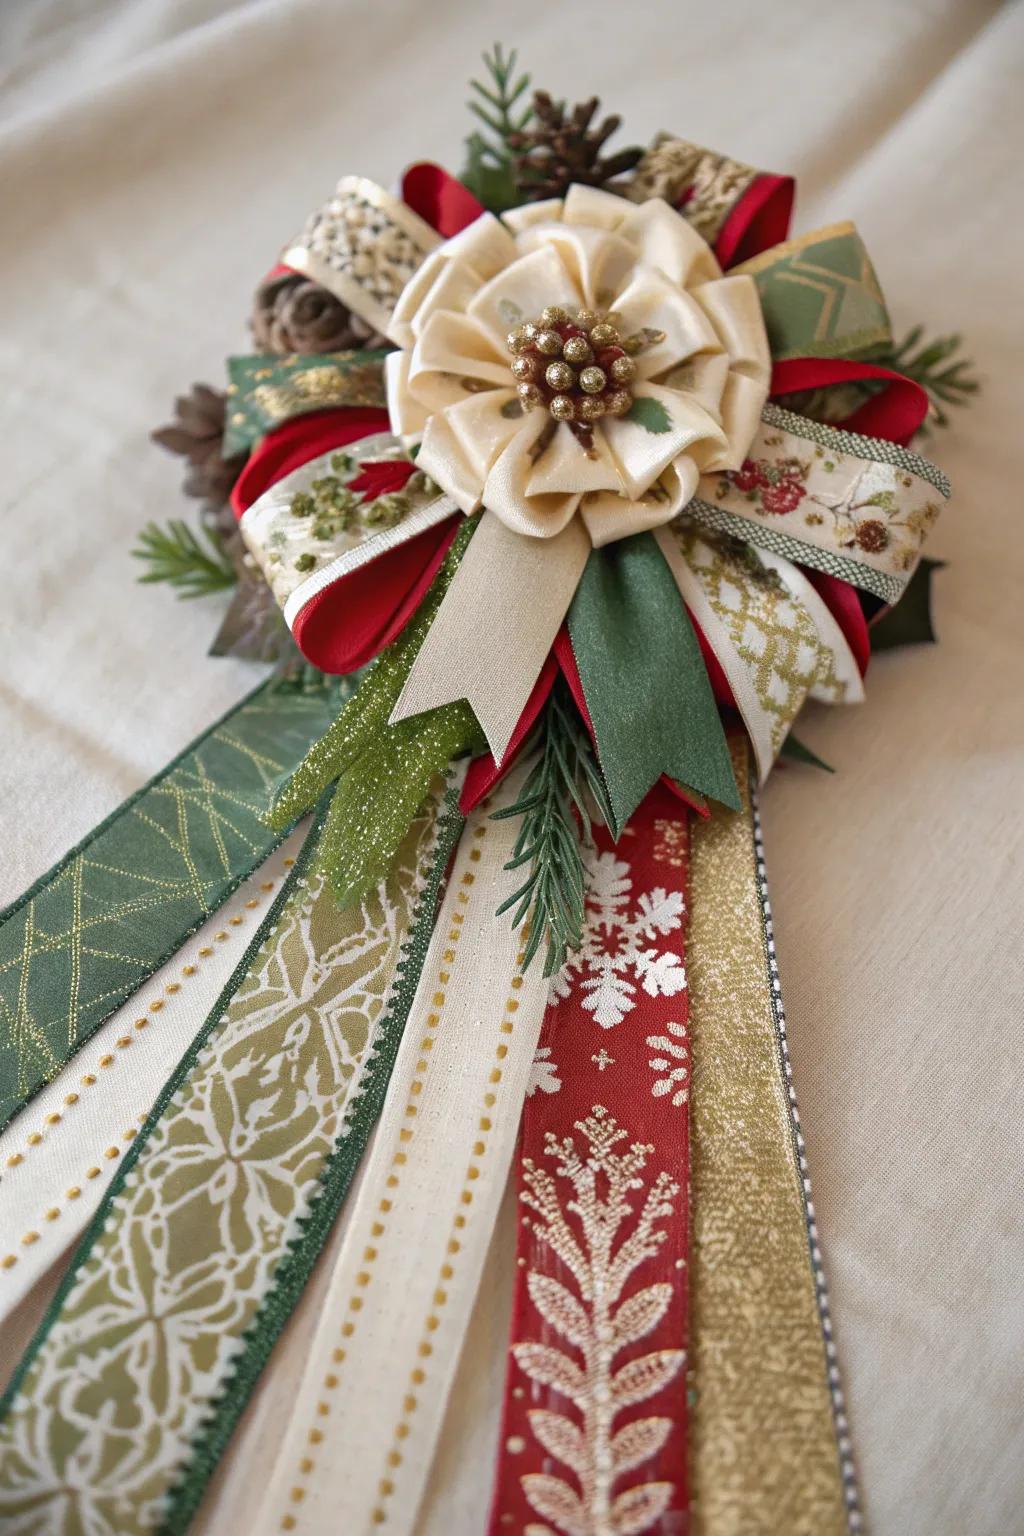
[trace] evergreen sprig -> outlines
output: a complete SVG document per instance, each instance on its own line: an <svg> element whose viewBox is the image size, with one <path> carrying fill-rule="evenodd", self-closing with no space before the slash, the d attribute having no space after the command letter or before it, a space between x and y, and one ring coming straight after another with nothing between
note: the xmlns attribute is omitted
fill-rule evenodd
<svg viewBox="0 0 1024 1536"><path fill-rule="evenodd" d="M180 519L170 519L164 527L150 521L140 532L132 556L145 564L147 570L137 579L143 583L167 582L184 598L195 598L231 588L236 584L237 574L220 538L213 528L203 527L204 544L189 525Z"/></svg>
<svg viewBox="0 0 1024 1536"><path fill-rule="evenodd" d="M505 54L500 43L495 43L492 53L484 52L483 59L488 78L487 83L474 79L469 82L473 94L468 103L469 109L482 124L485 132L476 131L466 140L468 160L460 178L485 207L494 212L501 212L515 205L518 200L513 170L514 142L533 118L533 102L521 100L530 89L531 77L527 74L516 75L517 54L514 49Z"/></svg>
<svg viewBox="0 0 1024 1536"><path fill-rule="evenodd" d="M944 427L949 422L945 406L953 408L963 406L979 391L980 382L975 374L973 361L962 354L962 337L957 333L925 341L923 325L915 325L899 344L893 344L884 360L884 365L913 379L927 391L932 405L932 418L936 427Z"/></svg>
<svg viewBox="0 0 1024 1536"><path fill-rule="evenodd" d="M580 844L591 839L590 796L607 823L613 819L608 794L587 734L564 684L560 680L553 689L542 720L540 754L525 782L519 800L494 814L495 819L521 817L522 823L511 860L505 866L510 872L530 865L527 879L498 909L499 915L515 907L512 923L517 928L529 915L530 927L522 967L528 968L545 936L548 942L543 975L550 976L564 964L568 953L582 944L585 909L585 872Z"/></svg>
<svg viewBox="0 0 1024 1536"><path fill-rule="evenodd" d="M930 408L923 430L943 428L950 422L947 408L963 407L981 389L972 360L962 354L962 336L953 334L927 341L923 326L915 325L899 343L894 341L871 358L872 362L900 373L918 383L928 393ZM826 423L841 422L866 401L886 388L884 380L858 380L795 393L784 398L784 403L788 409Z"/></svg>

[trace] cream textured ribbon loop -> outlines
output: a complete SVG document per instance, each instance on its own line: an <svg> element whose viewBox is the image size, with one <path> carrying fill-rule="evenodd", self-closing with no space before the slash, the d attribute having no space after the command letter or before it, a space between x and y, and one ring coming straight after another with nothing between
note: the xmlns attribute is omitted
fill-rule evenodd
<svg viewBox="0 0 1024 1536"><path fill-rule="evenodd" d="M516 840L515 820L492 821L487 803L468 821L415 996L363 1182L335 1268L318 1329L254 1536L294 1530L305 1536L369 1536L384 1525L396 1536L411 1536L503 1193L548 991L539 965L521 975L516 952L521 940L495 909L495 887ZM497 792L501 804L512 803L522 781L517 769Z"/></svg>
<svg viewBox="0 0 1024 1536"><path fill-rule="evenodd" d="M299 237L281 253L283 264L304 274L333 292L345 305L379 331L387 330L398 296L440 238L409 206L366 178L352 176L341 178L331 198L311 215Z"/></svg>
<svg viewBox="0 0 1024 1536"><path fill-rule="evenodd" d="M573 519L554 539L527 539L509 530L498 518L485 513L426 637L393 712L391 724L464 697L471 704L497 763L502 761L518 721L571 602L591 549L581 520Z"/></svg>

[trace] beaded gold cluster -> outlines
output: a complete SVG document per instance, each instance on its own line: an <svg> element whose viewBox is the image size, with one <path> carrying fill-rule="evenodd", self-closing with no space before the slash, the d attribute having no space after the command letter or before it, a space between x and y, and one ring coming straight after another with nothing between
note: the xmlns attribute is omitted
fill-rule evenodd
<svg viewBox="0 0 1024 1536"><path fill-rule="evenodd" d="M636 349L623 344L615 313L581 309L572 314L558 305L545 308L537 320L519 325L507 335L508 350L513 354L511 369L517 382L519 399L525 411L543 407L555 421L590 426L604 416L623 416L634 402L630 386L637 369L630 351Z"/></svg>

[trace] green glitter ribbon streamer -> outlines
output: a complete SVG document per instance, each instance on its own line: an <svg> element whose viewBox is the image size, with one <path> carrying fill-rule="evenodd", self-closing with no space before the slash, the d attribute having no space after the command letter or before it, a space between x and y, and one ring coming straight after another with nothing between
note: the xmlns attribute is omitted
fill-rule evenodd
<svg viewBox="0 0 1024 1536"><path fill-rule="evenodd" d="M569 632L597 742L598 755L615 818L612 830L616 839L650 788L663 774L738 811L740 802L726 739L699 645L675 581L652 534L644 533L592 551L569 612Z"/></svg>
<svg viewBox="0 0 1024 1536"><path fill-rule="evenodd" d="M385 879L409 825L429 795L432 779L461 754L486 751L486 742L471 706L464 699L420 714L391 726L388 722L421 647L477 525L477 517L464 520L424 600L399 638L383 652L349 703L276 794L269 818L272 827L285 826L314 805L329 784L336 783L317 852L317 867L326 874L340 902L355 901Z"/></svg>

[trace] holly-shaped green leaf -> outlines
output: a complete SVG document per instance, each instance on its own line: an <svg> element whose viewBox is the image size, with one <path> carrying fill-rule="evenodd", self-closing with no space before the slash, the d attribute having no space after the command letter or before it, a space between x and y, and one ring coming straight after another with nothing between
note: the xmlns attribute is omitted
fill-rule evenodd
<svg viewBox="0 0 1024 1536"><path fill-rule="evenodd" d="M643 427L648 433L659 434L671 431L671 419L664 405L652 397L636 397L623 419Z"/></svg>

